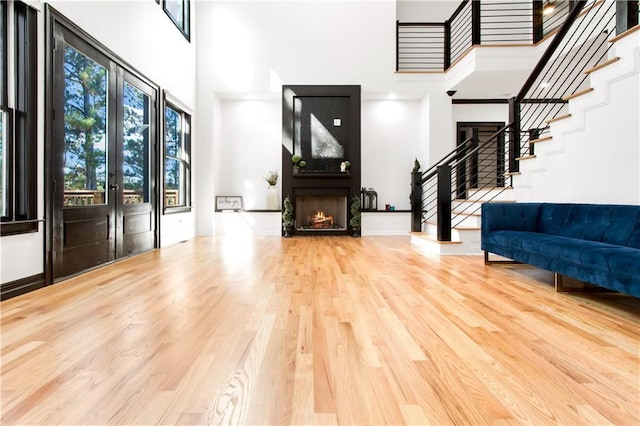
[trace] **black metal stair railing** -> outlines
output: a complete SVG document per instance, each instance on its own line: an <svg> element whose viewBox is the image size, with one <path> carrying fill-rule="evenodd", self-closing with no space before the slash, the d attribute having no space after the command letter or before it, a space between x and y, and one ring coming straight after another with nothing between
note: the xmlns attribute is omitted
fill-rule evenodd
<svg viewBox="0 0 640 426"><path fill-rule="evenodd" d="M533 146L528 142L542 137L548 129L548 122L562 112L567 100L566 96L584 87L589 74L584 72L607 59L611 45L608 41L612 36L638 24L638 8L637 3L630 7L626 2L584 0L571 2L573 6L518 95L510 100L510 123L488 137L480 138L477 132L424 172L413 172L412 177L412 232L420 232L425 223L437 222L437 238L441 241L451 241L451 230L464 224L468 217L478 213L483 202L491 201L510 188L513 174L519 170L519 161L522 156L533 154ZM616 8L623 11L624 19L617 17L618 24L616 28Z"/></svg>
<svg viewBox="0 0 640 426"><path fill-rule="evenodd" d="M520 130L518 151L513 154L517 159L535 154L534 145L530 141L536 141L548 135L549 129L549 121L566 113L567 97L589 87L589 77L586 71L608 59L613 44L608 41L616 32L616 2L608 1L594 2L578 1L571 12L575 17L575 22L570 27L570 33L559 39L558 45L548 57L548 60L540 62L538 67L512 102L513 113L519 116L514 120L520 123Z"/></svg>
<svg viewBox="0 0 640 426"><path fill-rule="evenodd" d="M461 143L451 152L424 172L414 172L412 176L412 232L421 232L424 223L438 223L438 241L451 241L451 229L461 225L469 215L473 215L479 211L481 205L472 203L480 200L487 201L499 196L510 187L510 178L504 176L509 172L506 159L510 124L504 126L496 132L482 138L475 129L473 135ZM472 196L488 189L493 191L485 196Z"/></svg>

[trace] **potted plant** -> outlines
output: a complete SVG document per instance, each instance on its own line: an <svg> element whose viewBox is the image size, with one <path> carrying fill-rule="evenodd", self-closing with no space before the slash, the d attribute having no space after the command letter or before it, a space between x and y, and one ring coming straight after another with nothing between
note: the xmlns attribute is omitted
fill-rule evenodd
<svg viewBox="0 0 640 426"><path fill-rule="evenodd" d="M267 183L271 186L275 186L277 183L279 176L277 171L273 170L272 170L268 172L268 173L264 178Z"/></svg>
<svg viewBox="0 0 640 426"><path fill-rule="evenodd" d="M361 202L360 197L356 196L352 197L352 202L350 210L352 216L349 223L352 228L352 237L359 237L361 232L361 210L360 212Z"/></svg>
<svg viewBox="0 0 640 426"><path fill-rule="evenodd" d="M299 155L293 155L292 157L293 169L295 174L297 172L299 168L299 164L302 159Z"/></svg>
<svg viewBox="0 0 640 426"><path fill-rule="evenodd" d="M284 237L290 237L293 229L294 224L293 213L293 205L289 196L287 196L283 203L282 224L284 233Z"/></svg>

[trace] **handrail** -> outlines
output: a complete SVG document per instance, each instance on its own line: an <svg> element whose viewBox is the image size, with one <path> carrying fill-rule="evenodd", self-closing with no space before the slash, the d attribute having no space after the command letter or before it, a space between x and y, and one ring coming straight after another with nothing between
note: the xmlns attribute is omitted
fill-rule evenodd
<svg viewBox="0 0 640 426"><path fill-rule="evenodd" d="M449 159L453 154L457 155L459 150L473 140L473 136L467 139L460 144L453 150L436 163L431 166L430 168L423 172L421 182L423 183L427 181L432 178L435 174L438 166L443 164L448 163Z"/></svg>
<svg viewBox="0 0 640 426"><path fill-rule="evenodd" d="M521 102L533 85L538 76L553 56L566 35L569 31L580 14L587 0L578 0L565 21L563 25L562 25L536 65L516 97L516 102Z"/></svg>
<svg viewBox="0 0 640 426"><path fill-rule="evenodd" d="M460 150L470 142L474 140L474 136L471 136L457 146L452 151L447 154L440 160L436 163L429 167L426 171L422 173L422 177L421 182L423 183L427 181L433 177L437 172L437 167L441 165L445 164L449 162L449 157L455 154L457 155ZM486 143L495 138L508 129L512 125L509 123L493 134L490 139L482 143Z"/></svg>

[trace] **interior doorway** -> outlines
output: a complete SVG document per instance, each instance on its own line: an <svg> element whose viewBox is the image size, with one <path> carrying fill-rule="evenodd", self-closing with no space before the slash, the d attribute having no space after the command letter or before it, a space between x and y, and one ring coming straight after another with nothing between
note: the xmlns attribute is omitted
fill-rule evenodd
<svg viewBox="0 0 640 426"><path fill-rule="evenodd" d="M504 127L504 122L457 122L457 144L459 148L458 159L468 158L459 162L456 168L456 199L468 199L470 189L486 189L505 186L505 164L504 160L505 144L504 133L488 142L498 131ZM475 135L477 141L468 143L463 146L464 142Z"/></svg>

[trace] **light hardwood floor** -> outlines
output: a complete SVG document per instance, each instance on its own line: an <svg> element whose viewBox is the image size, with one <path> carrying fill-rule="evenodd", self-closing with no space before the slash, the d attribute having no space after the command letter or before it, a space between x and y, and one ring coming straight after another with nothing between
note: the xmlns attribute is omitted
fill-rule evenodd
<svg viewBox="0 0 640 426"><path fill-rule="evenodd" d="M2 424L459 424L603 424L636 425L640 423L640 299L618 294L555 294L551 274L526 265L484 266L482 256L427 257L409 243L409 237L302 237L283 239L276 237L203 237L119 262L1 304L2 348Z"/></svg>

